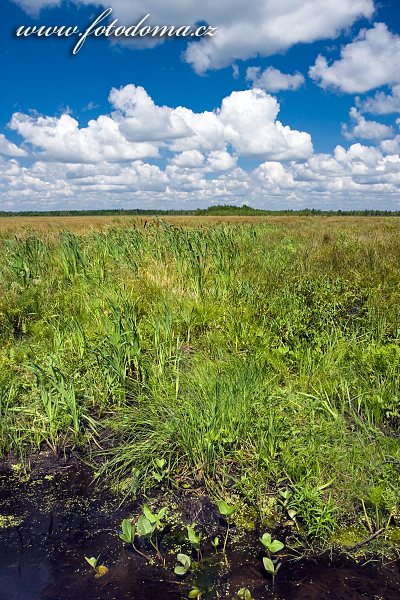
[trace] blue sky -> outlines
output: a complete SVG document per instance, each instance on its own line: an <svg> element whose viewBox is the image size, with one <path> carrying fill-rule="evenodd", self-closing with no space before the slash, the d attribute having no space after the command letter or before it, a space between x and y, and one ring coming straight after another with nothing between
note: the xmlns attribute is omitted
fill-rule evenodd
<svg viewBox="0 0 400 600"><path fill-rule="evenodd" d="M245 204L268 208L374 208L399 209L400 167L400 12L394 0L286 0L278 3L271 0L220 0L217 7L209 0L199 3L192 0L148 0L111 0L94 5L88 0L4 0L0 28L0 74L2 81L0 112L0 210L123 207L194 208L218 203ZM78 54L72 55L73 39L16 38L15 30L22 25L77 25L82 32L108 6L121 25L131 25L150 12L152 25L207 23L218 28L214 37L200 41L172 40L145 48L147 39L119 44L104 38L88 39Z"/></svg>

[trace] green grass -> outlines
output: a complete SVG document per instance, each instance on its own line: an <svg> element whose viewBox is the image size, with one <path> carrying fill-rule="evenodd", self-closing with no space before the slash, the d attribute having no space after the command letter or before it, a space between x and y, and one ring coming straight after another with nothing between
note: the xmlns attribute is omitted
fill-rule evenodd
<svg viewBox="0 0 400 600"><path fill-rule="evenodd" d="M179 227L163 222L152 221L145 229L133 225L78 235L69 231L0 238L0 454L14 454L22 459L48 446L55 452L75 446L84 455L99 453L101 474L121 480L128 489L149 492L157 483L154 477L155 459L166 458L168 484L182 489L202 484L213 498L233 498L263 519L266 497L275 498L275 512L284 519L286 509L296 510L299 526L312 541L325 542L344 524L365 518L365 511L375 528L394 520L399 513L400 321L400 225L397 220L305 219L270 220L259 224L217 224L208 228ZM282 507L279 491L290 490L286 507Z"/></svg>

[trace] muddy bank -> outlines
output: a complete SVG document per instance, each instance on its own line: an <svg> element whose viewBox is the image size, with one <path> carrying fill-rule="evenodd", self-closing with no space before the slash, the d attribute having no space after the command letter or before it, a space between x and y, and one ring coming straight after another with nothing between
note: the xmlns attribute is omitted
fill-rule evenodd
<svg viewBox="0 0 400 600"><path fill-rule="evenodd" d="M151 564L122 544L118 536L122 519L135 512L137 505L126 503L119 507L120 500L108 491L94 487L90 470L78 463L68 462L34 469L29 481L20 473L8 469L0 474L0 600L123 600L184 599L195 584L203 591L202 599L232 598L239 589L247 586L256 600L267 598L317 600L328 598L346 600L363 598L392 600L400 597L400 571L398 562L385 567L374 561L363 566L343 557L330 561L327 557L309 558L296 561L285 558L273 590L271 581L263 572L259 545L256 537L229 544L228 561L226 566L221 553L215 554L210 546L206 546L204 567L181 580L174 574L179 536L177 526L168 526L161 542L165 567L153 556ZM223 528L210 503L198 503L203 517L209 521L209 532ZM84 557L100 556L99 562L109 568L108 573L97 580ZM195 501L183 506L183 519L189 521L199 513Z"/></svg>

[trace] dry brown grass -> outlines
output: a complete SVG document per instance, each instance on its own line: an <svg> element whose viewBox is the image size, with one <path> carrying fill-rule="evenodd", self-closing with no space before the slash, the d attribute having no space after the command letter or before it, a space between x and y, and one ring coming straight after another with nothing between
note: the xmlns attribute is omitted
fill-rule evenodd
<svg viewBox="0 0 400 600"><path fill-rule="evenodd" d="M117 216L40 216L36 217L0 217L0 235L23 235L29 233L33 233L50 235L66 229L82 234L95 230L99 230L112 227L125 227L131 225L142 227L160 219L181 227L195 228L200 227L209 227L218 223L241 224L254 224L267 223L281 230L304 237L311 235L328 235L343 231L350 231L363 237L373 235L387 231L400 231L400 218L392 217L372 217L280 216L179 216L148 217Z"/></svg>
<svg viewBox="0 0 400 600"><path fill-rule="evenodd" d="M4 217L0 218L0 233L20 233L29 231L42 232L46 232L58 231L64 229L72 230L78 233L83 233L87 231L103 229L107 227L116 227L120 226L125 227L130 224L134 224L139 227L151 222L161 219L179 226L192 227L200 227L211 226L217 223L258 223L267 221L276 217L210 216L163 216L159 217L155 216L142 216L138 217L130 216L112 216L66 216Z"/></svg>

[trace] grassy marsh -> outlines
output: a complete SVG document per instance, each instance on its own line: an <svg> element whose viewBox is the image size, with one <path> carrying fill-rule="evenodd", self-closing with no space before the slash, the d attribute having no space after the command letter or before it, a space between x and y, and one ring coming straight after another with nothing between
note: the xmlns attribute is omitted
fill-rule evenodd
<svg viewBox="0 0 400 600"><path fill-rule="evenodd" d="M126 493L138 493L165 485L182 490L205 486L209 496L238 502L251 517L262 522L286 519L288 511L294 511L297 528L312 542L329 545L344 524L358 523L367 533L400 523L399 369L400 365L400 221L396 218L291 217L227 218L109 219L98 217L79 224L80 218L70 217L72 227L33 218L13 231L7 218L0 223L0 454L24 458L47 446L57 453L74 447L87 456L95 456L100 474L118 481ZM157 460L165 459L164 473L157 472Z"/></svg>

